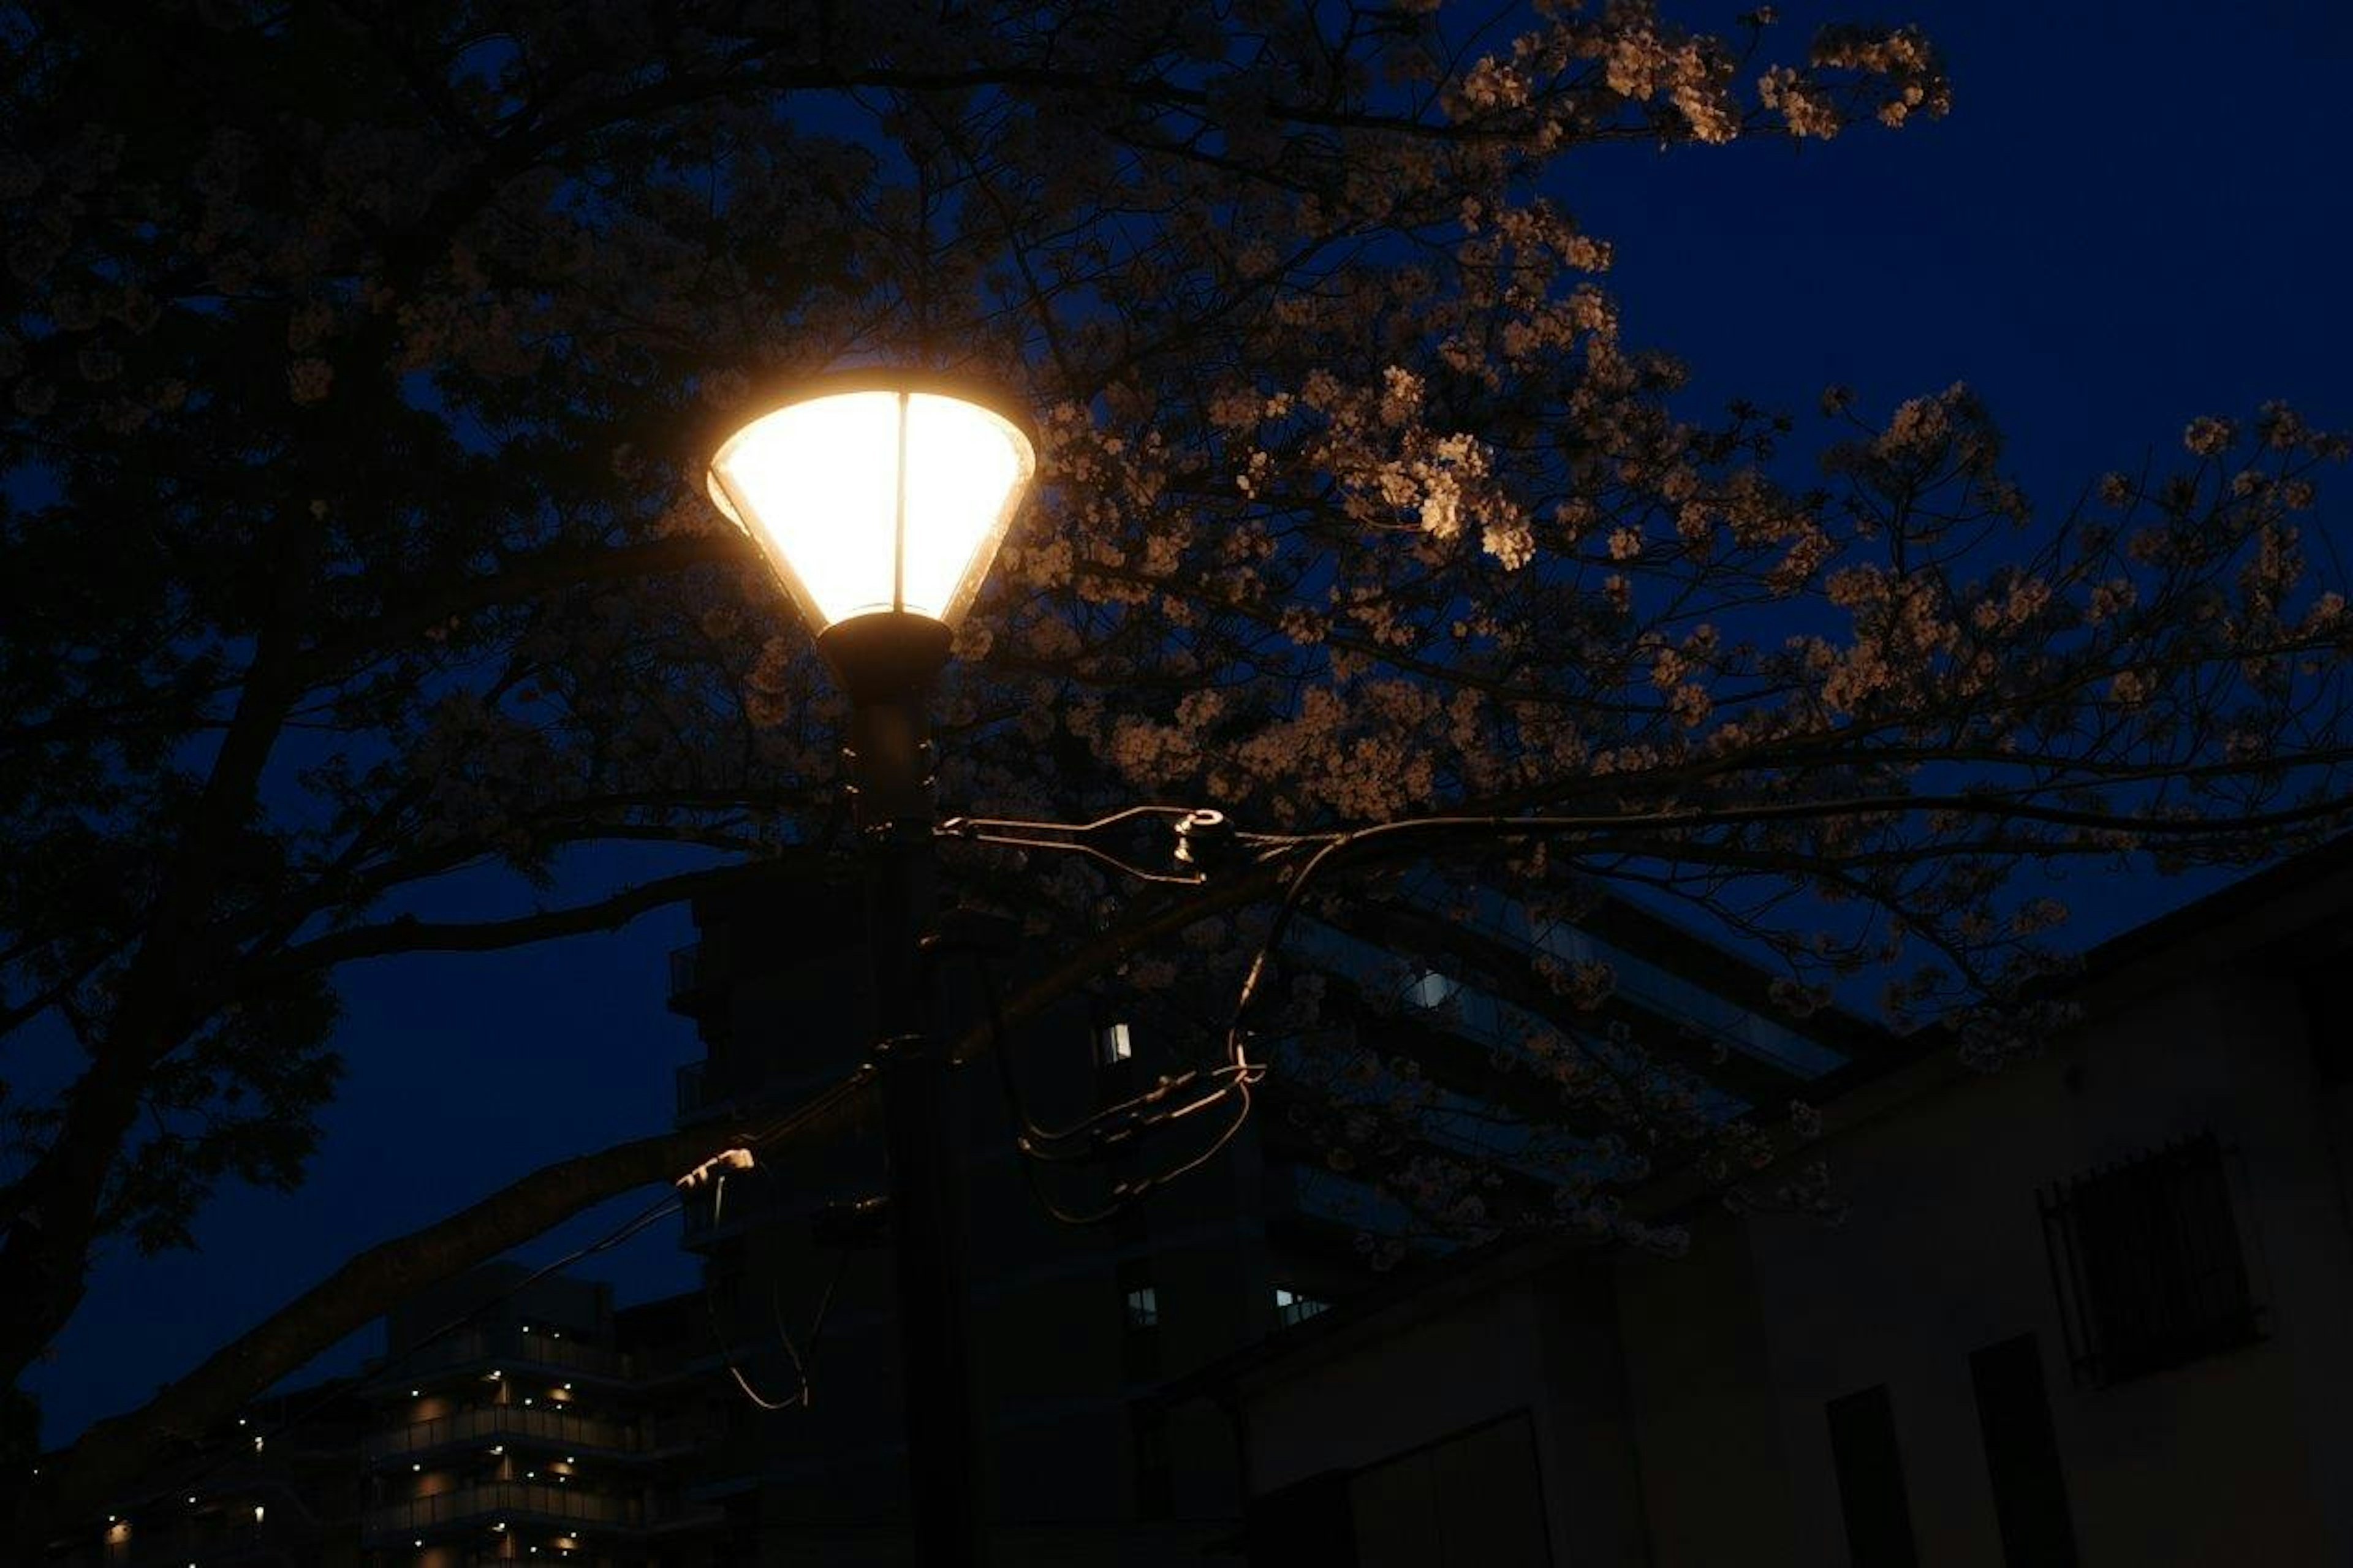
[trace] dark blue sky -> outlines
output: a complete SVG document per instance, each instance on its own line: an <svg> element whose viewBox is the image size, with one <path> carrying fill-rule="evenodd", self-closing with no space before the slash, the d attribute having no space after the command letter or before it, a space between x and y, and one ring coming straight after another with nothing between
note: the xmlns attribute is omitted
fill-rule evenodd
<svg viewBox="0 0 2353 1568"><path fill-rule="evenodd" d="M1744 397L1799 413L1802 436L1825 382L1852 384L1869 411L1965 379L2009 426L2016 468L2040 502L2062 505L2090 475L2174 454L2186 420L2284 396L2322 425L2353 426L2353 306L2348 300L2349 133L2339 108L2353 65L2353 10L2337 0L2251 0L2223 8L2163 0L1972 5L1945 2L1889 12L1925 24L1947 52L1957 85L1947 121L1792 149L1761 142L1663 155L1626 147L1572 161L1561 192L1592 231L1615 241L1628 339L1685 356L1704 397ZM101 1260L86 1306L30 1384L45 1400L49 1441L133 1403L362 1247L422 1225L549 1161L668 1125L673 1067L698 1055L690 1026L664 1011L665 952L691 937L684 914L670 911L614 934L515 952L384 960L345 972L347 1079L309 1184L293 1195L232 1192L200 1222L201 1251L142 1261L125 1250ZM684 1287L691 1277L665 1227L597 1261L629 1298ZM2102 935L2195 890L2164 883L2084 908L2084 937ZM639 1193L545 1239L527 1256L551 1258L648 1202ZM1789 38L1845 7L1781 6ZM1678 17L1709 23L1743 6L1671 6ZM615 854L597 865L616 876L656 866ZM480 912L502 912L525 901L507 889Z"/></svg>

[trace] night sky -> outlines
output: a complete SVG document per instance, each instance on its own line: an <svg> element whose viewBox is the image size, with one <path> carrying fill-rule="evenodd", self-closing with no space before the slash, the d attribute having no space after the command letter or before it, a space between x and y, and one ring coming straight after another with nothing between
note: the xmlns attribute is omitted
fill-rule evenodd
<svg viewBox="0 0 2353 1568"><path fill-rule="evenodd" d="M1947 121L1803 146L1760 142L1672 153L1613 147L1569 159L1559 193L1589 230L1615 242L1626 339L1684 356L1701 405L1741 396L1797 414L1802 447L1825 383L1852 384L1868 416L1903 397L1968 381L2010 432L2012 464L2041 507L2058 510L2096 473L2176 456L2186 420L2284 397L2323 426L2353 426L2353 311L2347 296L2350 134L2339 107L2353 64L2353 9L2333 0L2257 0L2221 8L2173 0L2068 0L2062 5L1936 4L1893 10L1926 25L1950 58L1957 101ZM547 1162L667 1126L674 1067L699 1055L691 1026L664 1010L665 952L693 936L682 910L646 918L622 933L510 952L386 959L343 972L345 1081L308 1184L292 1195L229 1191L199 1221L200 1251L142 1260L122 1247L102 1258L84 1308L28 1384L44 1401L48 1442L143 1397L359 1247L426 1224ZM664 1227L596 1263L628 1300L687 1287L692 1274ZM2164 884L2069 889L2086 941L2181 900L2197 888ZM445 894L439 911L491 915L529 906L527 891L488 879ZM640 1192L552 1234L525 1256L553 1258L649 1202ZM665 864L647 855L611 852L574 867L575 888L654 875ZM1846 8L1781 5L1785 41ZM1671 5L1677 18L1705 25L1743 7ZM373 1331L322 1363L341 1371L371 1348ZM2323 506L2341 510L2353 478L2337 474Z"/></svg>

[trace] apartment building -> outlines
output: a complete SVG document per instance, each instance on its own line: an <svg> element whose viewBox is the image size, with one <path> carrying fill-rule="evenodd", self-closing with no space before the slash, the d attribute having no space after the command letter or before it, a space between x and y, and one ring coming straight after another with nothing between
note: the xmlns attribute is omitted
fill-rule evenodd
<svg viewBox="0 0 2353 1568"><path fill-rule="evenodd" d="M723 1411L712 1409L708 1343L686 1298L616 1312L608 1286L554 1276L531 1281L521 1265L500 1263L401 1304L386 1319L386 1356L353 1390L370 1414L357 1449L364 1478L359 1536L369 1561L444 1568L482 1562L570 1561L608 1568L741 1561L722 1550L731 1532L725 1504L696 1495L702 1458L723 1432Z"/></svg>
<svg viewBox="0 0 2353 1568"><path fill-rule="evenodd" d="M58 1564L173 1568L468 1568L483 1563L570 1563L584 1568L711 1568L754 1561L726 1500L698 1489L705 1458L723 1435L730 1414L696 1295L615 1310L609 1287L499 1263L476 1270L398 1305L385 1321L385 1352L359 1375L260 1401L158 1474L77 1540L60 1542L49 1561Z"/></svg>

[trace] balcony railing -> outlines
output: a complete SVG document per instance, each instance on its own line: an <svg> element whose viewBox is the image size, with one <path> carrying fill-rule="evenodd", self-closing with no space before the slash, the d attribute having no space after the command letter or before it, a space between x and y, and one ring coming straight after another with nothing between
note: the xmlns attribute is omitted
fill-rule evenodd
<svg viewBox="0 0 2353 1568"><path fill-rule="evenodd" d="M475 1329L450 1334L401 1358L402 1375L458 1366L475 1362L534 1365L609 1377L628 1376L627 1358L614 1350L580 1341L562 1339L551 1333L519 1333L507 1331Z"/></svg>
<svg viewBox="0 0 2353 1568"><path fill-rule="evenodd" d="M494 1482L459 1489L368 1510L364 1524L367 1536L383 1537L480 1520L495 1522L535 1521L628 1531L674 1528L717 1521L723 1516L716 1508L658 1500L651 1507L640 1494L596 1492L532 1482Z"/></svg>
<svg viewBox="0 0 2353 1568"><path fill-rule="evenodd" d="M368 1458L419 1452L452 1444L485 1438L540 1440L565 1447L634 1453L639 1447L635 1431L627 1425L579 1416L562 1410L512 1405L494 1405L465 1410L368 1436L362 1445Z"/></svg>
<svg viewBox="0 0 2353 1568"><path fill-rule="evenodd" d="M529 1519L630 1529L643 1524L643 1500L635 1495L602 1493L530 1482L496 1482L457 1489L367 1510L365 1527L370 1533L398 1532L485 1518L496 1521Z"/></svg>

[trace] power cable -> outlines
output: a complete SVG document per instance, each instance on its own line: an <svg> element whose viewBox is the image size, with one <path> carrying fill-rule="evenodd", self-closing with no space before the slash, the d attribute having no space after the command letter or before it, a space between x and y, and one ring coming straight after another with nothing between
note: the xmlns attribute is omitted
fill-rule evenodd
<svg viewBox="0 0 2353 1568"><path fill-rule="evenodd" d="M707 1275L701 1292L716 1349L732 1379L753 1405L765 1411L780 1411L796 1406L806 1407L813 1403L813 1387L810 1373L830 1308L854 1247L846 1244L838 1250L835 1268L820 1298L807 1336L807 1353L803 1355L784 1319L781 1276L771 1281L771 1313L776 1332L792 1366L798 1387L784 1399L772 1399L761 1394L735 1361L731 1342L721 1327L715 1299ZM716 1225L724 1189L723 1173L714 1193L712 1223ZM756 1169L768 1180L776 1180L772 1168L757 1163L746 1168Z"/></svg>
<svg viewBox="0 0 2353 1568"><path fill-rule="evenodd" d="M1016 1128L1016 1146L1026 1184L1043 1210L1059 1223L1082 1227L1114 1218L1150 1192L1206 1163L1225 1148L1247 1121L1250 1110L1250 1079L1238 1075L1176 1109L1152 1114L1147 1108L1202 1077L1195 1071L1163 1079L1155 1088L1059 1131L1039 1128L1023 1107L1011 1062L1010 1040L1004 1024L1000 989L987 951L976 945L969 948L978 971L999 1083ZM1090 1211L1069 1210L1046 1190L1039 1168L1039 1162L1099 1162L1130 1141L1139 1140L1229 1099L1237 1101L1234 1116L1205 1150L1173 1169L1112 1183L1108 1203ZM1079 1140L1087 1144L1081 1151L1057 1147Z"/></svg>

